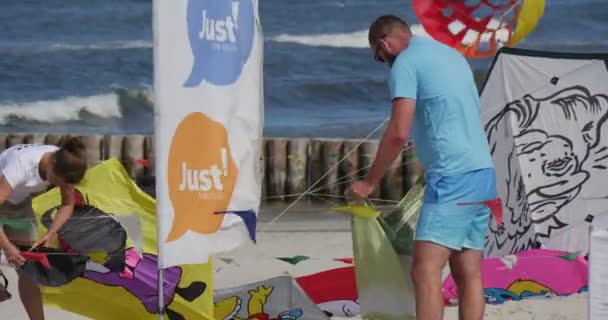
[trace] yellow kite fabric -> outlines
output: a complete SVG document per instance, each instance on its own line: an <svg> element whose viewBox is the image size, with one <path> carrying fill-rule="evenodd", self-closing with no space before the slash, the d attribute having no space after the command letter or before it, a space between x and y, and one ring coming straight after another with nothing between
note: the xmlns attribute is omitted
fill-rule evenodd
<svg viewBox="0 0 608 320"><path fill-rule="evenodd" d="M76 279L60 287L43 287L43 296L45 305L69 311L94 319L105 320L158 319L158 290L156 204L154 199L139 189L118 160L112 158L89 169L82 183L76 186L79 198L84 200L84 204L98 209L121 222L128 234L124 255L125 267L123 272L115 272L108 269L96 259L91 259L87 264L86 271ZM182 319L213 319L212 265L207 264L177 266L164 269L163 276L165 319L175 320ZM33 202L34 210L39 221L46 212L60 204L60 191L55 188L35 198ZM40 222L39 234L46 232L46 228ZM122 221L130 221L135 223L122 223ZM95 224L94 218L89 222Z"/></svg>
<svg viewBox="0 0 608 320"><path fill-rule="evenodd" d="M516 28L512 38L511 38L509 42L509 46L512 46L516 44L528 35L531 31L535 29L537 25L544 13L545 0L528 0L524 1L518 16Z"/></svg>

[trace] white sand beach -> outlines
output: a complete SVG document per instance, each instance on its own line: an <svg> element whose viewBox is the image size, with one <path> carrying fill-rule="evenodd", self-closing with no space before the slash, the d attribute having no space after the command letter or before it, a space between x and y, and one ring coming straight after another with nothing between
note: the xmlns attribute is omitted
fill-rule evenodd
<svg viewBox="0 0 608 320"><path fill-rule="evenodd" d="M229 264L217 261L214 279L216 289L237 286L288 273L294 277L311 274L332 268L343 267L344 263L332 260L336 258L352 257L352 246L349 221L347 216L341 214L327 213L290 212L258 234L258 246L248 245L242 248L232 256L233 262ZM563 298L525 300L521 302L509 302L499 305L487 305L485 320L583 320L587 318L587 294L582 294ZM17 291L15 272L3 264L2 271L8 276L10 283L10 290L13 294L13 299L0 304L0 319L27 320L25 312L20 303ZM52 308L46 306L47 320L82 320L87 318ZM291 265L275 258L296 255L308 256L311 258L295 265ZM456 307L447 307L444 320L458 320ZM273 217L264 217L261 226L267 221Z"/></svg>

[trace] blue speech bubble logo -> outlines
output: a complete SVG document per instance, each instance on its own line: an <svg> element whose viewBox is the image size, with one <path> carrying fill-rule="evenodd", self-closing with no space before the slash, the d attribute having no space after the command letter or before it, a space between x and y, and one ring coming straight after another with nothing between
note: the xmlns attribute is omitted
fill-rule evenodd
<svg viewBox="0 0 608 320"><path fill-rule="evenodd" d="M188 0L187 11L187 22L189 39L194 58L192 69L190 74L183 87L197 87L204 79L215 85L230 85L238 79L242 71L243 66L249 57L252 48L254 33L254 23L253 0Z"/></svg>

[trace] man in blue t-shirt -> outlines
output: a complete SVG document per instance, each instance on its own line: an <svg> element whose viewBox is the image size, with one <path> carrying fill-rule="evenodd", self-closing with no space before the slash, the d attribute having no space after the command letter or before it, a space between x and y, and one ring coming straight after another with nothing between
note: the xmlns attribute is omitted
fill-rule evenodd
<svg viewBox="0 0 608 320"><path fill-rule="evenodd" d="M443 268L448 261L458 288L461 319L473 320L482 319L484 311L484 299L480 268L480 262L491 210L482 204L462 206L463 203L480 202L496 199L496 180L490 150L481 122L479 98L472 72L465 58L456 50L432 39L413 35L407 24L397 16L388 15L378 18L369 28L369 42L375 59L390 65L389 89L392 101L392 114L373 163L366 178L354 183L349 190L356 197L365 198L371 193L410 137L415 141L418 159L423 167L426 181L424 200L417 223L412 278L416 294L416 309L417 319L442 320L444 305L440 281Z"/></svg>

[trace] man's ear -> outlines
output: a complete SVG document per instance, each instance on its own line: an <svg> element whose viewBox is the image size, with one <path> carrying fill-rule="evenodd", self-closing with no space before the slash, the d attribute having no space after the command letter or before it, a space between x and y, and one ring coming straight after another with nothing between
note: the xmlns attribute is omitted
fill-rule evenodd
<svg viewBox="0 0 608 320"><path fill-rule="evenodd" d="M378 39L378 46L385 52L390 52L390 43L386 41L386 38L380 38L382 39Z"/></svg>

